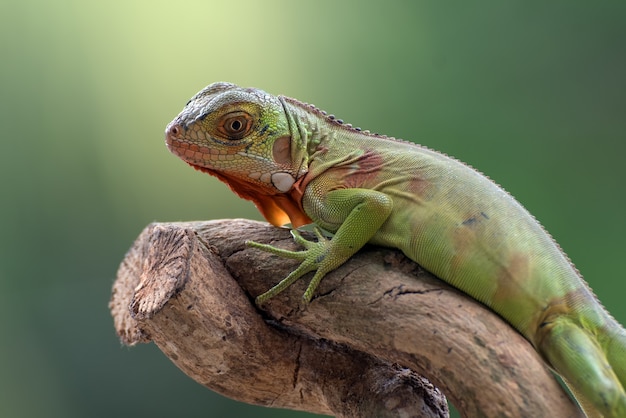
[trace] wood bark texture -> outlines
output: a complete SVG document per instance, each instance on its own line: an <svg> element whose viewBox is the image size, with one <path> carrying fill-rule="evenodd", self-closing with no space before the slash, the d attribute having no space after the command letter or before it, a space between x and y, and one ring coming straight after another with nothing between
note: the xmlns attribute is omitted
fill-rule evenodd
<svg viewBox="0 0 626 418"><path fill-rule="evenodd" d="M298 263L245 246L246 239L297 250L288 230L249 220L221 220L204 222L150 224L139 236L120 265L109 305L118 335L126 345L154 342L181 370L201 384L228 397L247 403L345 417L447 417L446 400L438 388L443 391L464 417L583 417L582 413L564 391L529 343L492 311L442 282L394 249L367 247L323 279L311 304L303 306L300 299L308 283L308 275L260 308L254 305L254 298L284 278Z"/></svg>

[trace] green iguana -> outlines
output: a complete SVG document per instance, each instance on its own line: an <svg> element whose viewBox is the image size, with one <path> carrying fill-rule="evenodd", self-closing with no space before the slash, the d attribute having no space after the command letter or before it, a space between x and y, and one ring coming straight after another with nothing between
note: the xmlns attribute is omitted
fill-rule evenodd
<svg viewBox="0 0 626 418"><path fill-rule="evenodd" d="M341 265L367 243L396 248L437 276L494 310L528 339L547 362L566 382L588 416L626 417L626 332L601 305L566 255L534 218L504 190L476 170L452 158L424 147L355 128L312 106L284 96L273 96L261 90L221 82L209 85L192 98L180 114L166 128L166 142L170 151L198 170L211 174L228 184L240 197L251 200L270 223L280 226L290 223L294 229L311 222L335 235L329 240L316 228L317 242L307 241L294 230L294 239L305 251L293 252L258 243L249 243L254 247L285 257L301 260L299 267L274 287L256 299L260 305L309 272L315 272L303 298L308 303L324 275Z"/></svg>

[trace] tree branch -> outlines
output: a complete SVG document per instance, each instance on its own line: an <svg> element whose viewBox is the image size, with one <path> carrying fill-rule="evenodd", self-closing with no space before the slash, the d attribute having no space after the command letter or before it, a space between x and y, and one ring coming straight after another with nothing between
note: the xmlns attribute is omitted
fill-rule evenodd
<svg viewBox="0 0 626 418"><path fill-rule="evenodd" d="M464 416L534 416L573 417L582 415L551 374L528 342L492 312L429 274L395 250L369 247L324 278L312 303L304 308L299 304L308 280L300 280L259 310L251 301L293 270L298 263L244 246L245 239L271 243L284 248L296 248L288 231L252 221L226 220L219 221L149 225L141 234L120 265L110 304L118 335L126 345L153 341L180 369L200 383L231 398L253 404L301 410L344 417L448 416L444 396L417 372L424 375L442 389Z"/></svg>

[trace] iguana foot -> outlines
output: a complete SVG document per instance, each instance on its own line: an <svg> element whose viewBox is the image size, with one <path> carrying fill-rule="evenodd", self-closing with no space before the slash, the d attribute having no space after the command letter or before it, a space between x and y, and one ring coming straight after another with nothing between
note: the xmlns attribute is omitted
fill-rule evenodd
<svg viewBox="0 0 626 418"><path fill-rule="evenodd" d="M316 271L303 296L303 303L308 304L311 300L315 291L324 275L334 268L327 268L325 261L331 241L324 236L319 228L315 227L313 230L317 238L317 241L310 241L302 237L300 233L296 230L292 230L291 232L295 242L305 248L303 251L294 251L282 249L268 244L264 244L252 241L247 241L245 245L286 258L301 260L301 264L285 278L276 285L255 299L256 305L262 305L268 300L277 295L307 273L312 271Z"/></svg>

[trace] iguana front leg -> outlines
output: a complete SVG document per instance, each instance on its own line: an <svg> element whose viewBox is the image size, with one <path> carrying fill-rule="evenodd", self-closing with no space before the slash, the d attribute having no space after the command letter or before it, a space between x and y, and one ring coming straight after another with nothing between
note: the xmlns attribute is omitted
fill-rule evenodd
<svg viewBox="0 0 626 418"><path fill-rule="evenodd" d="M370 240L389 216L393 206L392 199L383 193L366 189L340 189L324 192L322 188L312 182L304 193L303 204L306 213L321 227L336 234L330 239L326 239L316 227L317 242L309 241L303 238L297 231L293 232L295 241L304 247L304 251L291 251L280 249L270 245L248 241L248 245L283 257L302 260L298 268L269 290L256 298L256 304L262 304L279 293L308 272L316 271L303 296L303 302L309 303L322 278L328 273L344 263Z"/></svg>

